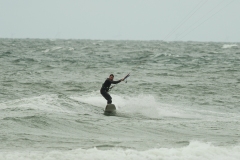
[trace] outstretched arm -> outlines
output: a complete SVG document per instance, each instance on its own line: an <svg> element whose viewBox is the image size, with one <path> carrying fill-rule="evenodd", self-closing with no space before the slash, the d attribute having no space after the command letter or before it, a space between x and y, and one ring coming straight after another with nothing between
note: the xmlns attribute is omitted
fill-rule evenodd
<svg viewBox="0 0 240 160"><path fill-rule="evenodd" d="M117 84L121 82L122 81L124 80L122 79L118 81L112 81L112 84Z"/></svg>

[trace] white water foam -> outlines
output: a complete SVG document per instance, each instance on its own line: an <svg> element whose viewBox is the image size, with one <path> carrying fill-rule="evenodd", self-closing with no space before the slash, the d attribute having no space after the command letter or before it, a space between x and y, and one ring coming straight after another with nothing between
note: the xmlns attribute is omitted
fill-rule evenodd
<svg viewBox="0 0 240 160"><path fill-rule="evenodd" d="M61 49L62 47L55 46L57 47L53 47L51 50L53 51Z"/></svg>
<svg viewBox="0 0 240 160"><path fill-rule="evenodd" d="M46 53L50 51L51 50L47 49L41 52Z"/></svg>
<svg viewBox="0 0 240 160"><path fill-rule="evenodd" d="M100 95L99 91L97 92L98 91L94 92L93 92L87 95L79 96L70 96L70 98L71 98L80 102L81 102L95 106L99 107L104 108L105 105L106 107L106 100Z"/></svg>
<svg viewBox="0 0 240 160"><path fill-rule="evenodd" d="M125 112L138 113L150 118L169 117L191 118L193 117L191 116L186 114L182 111L175 108L171 105L159 103L153 95L145 95L141 94L136 96L122 96L111 94L111 95L113 99L113 103L116 107L119 112ZM97 92L92 92L91 94L77 97L75 96L71 96L72 99L88 104L102 108L106 107L106 100L100 95L99 91Z"/></svg>
<svg viewBox="0 0 240 160"><path fill-rule="evenodd" d="M69 46L68 50L71 51L76 50L74 48L70 47Z"/></svg>
<svg viewBox="0 0 240 160"><path fill-rule="evenodd" d="M34 97L24 98L6 102L0 103L0 108L2 109L0 110L9 108L10 109L18 109L23 110L32 109L41 111L46 112L50 112L57 113L55 112L66 113L71 113L73 112L69 110L60 104L62 103L59 101L58 95L53 94L51 95L43 95Z"/></svg>
<svg viewBox="0 0 240 160"><path fill-rule="evenodd" d="M47 49L41 52L46 53L50 52L48 51L53 51L58 50L63 48L61 47L52 47L51 49Z"/></svg>
<svg viewBox="0 0 240 160"><path fill-rule="evenodd" d="M130 149L124 149L114 148L110 150L100 150L96 148L86 149L76 149L68 151L63 151L57 150L42 152L44 151L0 151L0 159L9 160L17 160L15 159L22 160L64 160L68 159L75 160L81 159L88 160L113 160L111 159L120 160L147 160L145 159L152 160L202 160L240 160L240 146L227 146L229 147L221 146L215 146L210 143L206 143L194 141L187 146L179 148L155 148L143 151L141 151Z"/></svg>
<svg viewBox="0 0 240 160"><path fill-rule="evenodd" d="M237 47L239 45L233 44L225 44L221 47L225 49L228 48Z"/></svg>

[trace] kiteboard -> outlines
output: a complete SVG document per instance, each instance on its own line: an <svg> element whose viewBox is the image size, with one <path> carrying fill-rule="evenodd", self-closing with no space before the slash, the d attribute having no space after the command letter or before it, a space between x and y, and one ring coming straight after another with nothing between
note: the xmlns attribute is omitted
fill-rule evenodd
<svg viewBox="0 0 240 160"><path fill-rule="evenodd" d="M112 113L116 112L116 108L114 104L108 104L105 108L104 112L111 113Z"/></svg>

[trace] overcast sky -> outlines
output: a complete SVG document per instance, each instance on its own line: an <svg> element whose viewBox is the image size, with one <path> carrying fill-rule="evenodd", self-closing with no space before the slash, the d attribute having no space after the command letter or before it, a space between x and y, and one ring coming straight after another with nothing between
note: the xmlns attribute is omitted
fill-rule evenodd
<svg viewBox="0 0 240 160"><path fill-rule="evenodd" d="M240 42L240 0L0 0L0 38L47 38L54 39L58 38L63 39L101 39L105 40L109 39L118 40L157 40L174 41L178 40L185 41L211 41Z"/></svg>

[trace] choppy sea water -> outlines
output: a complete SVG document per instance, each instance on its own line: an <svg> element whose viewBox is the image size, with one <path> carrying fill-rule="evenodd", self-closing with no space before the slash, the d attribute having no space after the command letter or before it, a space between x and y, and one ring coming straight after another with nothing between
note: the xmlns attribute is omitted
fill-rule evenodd
<svg viewBox="0 0 240 160"><path fill-rule="evenodd" d="M68 40L10 39L0 39L0 159L110 159L200 159L228 159L240 160L240 43L194 42L133 41ZM123 78L126 74L130 73L127 83L123 82L117 84L110 93L117 108L117 115L104 115L103 110L107 101L100 95L99 91L103 82L112 72L115 76L115 81Z"/></svg>

